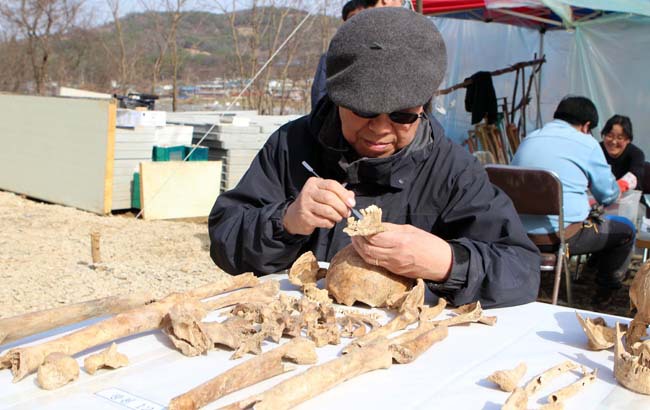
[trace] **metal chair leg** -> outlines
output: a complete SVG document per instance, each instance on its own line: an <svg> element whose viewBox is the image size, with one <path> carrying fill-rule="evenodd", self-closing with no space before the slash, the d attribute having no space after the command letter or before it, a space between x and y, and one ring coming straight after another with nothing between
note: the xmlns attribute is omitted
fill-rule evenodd
<svg viewBox="0 0 650 410"><path fill-rule="evenodd" d="M557 305L559 294L560 279L562 271L562 265L564 262L564 249L561 245L557 252L556 261L555 274L553 287L552 302L553 305Z"/></svg>
<svg viewBox="0 0 650 410"><path fill-rule="evenodd" d="M573 304L572 295L571 283L572 281L571 275L569 269L569 261L565 254L564 256L564 260L565 282L567 299L567 303L570 307Z"/></svg>

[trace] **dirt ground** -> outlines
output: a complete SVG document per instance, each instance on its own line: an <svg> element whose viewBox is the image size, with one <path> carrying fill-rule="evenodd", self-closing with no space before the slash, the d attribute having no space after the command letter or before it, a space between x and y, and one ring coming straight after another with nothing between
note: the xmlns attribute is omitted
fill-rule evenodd
<svg viewBox="0 0 650 410"><path fill-rule="evenodd" d="M207 222L147 221L134 219L133 215L101 216L63 206L41 203L7 192L0 191L0 318L92 299L138 291L150 291L158 298L172 291L181 291L214 281L225 275L210 259ZM95 230L101 233L100 250L103 263L97 267L92 265L90 242L90 233Z"/></svg>
<svg viewBox="0 0 650 410"><path fill-rule="evenodd" d="M226 274L215 266L209 256L209 241L206 221L147 221L136 219L132 215L100 216L68 207L42 203L0 190L0 309L0 318L92 299L138 291L150 291L158 298L172 291L182 291L217 280ZM574 307L629 317L629 283L617 292L613 302L604 309L596 309L591 303L594 287L593 276L584 273L573 285ZM93 230L101 233L100 249L103 263L93 267L91 256L90 234ZM552 290L553 273L543 273L540 296L549 300ZM565 299L563 282L560 293L561 305ZM631 273L638 269L639 261L632 263Z"/></svg>

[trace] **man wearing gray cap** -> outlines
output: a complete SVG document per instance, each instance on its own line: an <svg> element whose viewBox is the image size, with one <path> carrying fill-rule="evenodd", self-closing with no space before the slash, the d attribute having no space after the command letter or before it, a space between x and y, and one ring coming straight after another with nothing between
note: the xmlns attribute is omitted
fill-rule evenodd
<svg viewBox="0 0 650 410"><path fill-rule="evenodd" d="M399 275L423 278L433 292L458 305L478 300L486 307L517 305L535 300L539 285L539 255L536 247L530 242L508 197L491 185L482 166L462 148L447 140L434 135L424 109L442 80L446 66L446 50L440 33L427 18L401 8L379 8L366 11L348 20L338 31L331 42L327 59L327 95L310 115L284 125L270 137L236 188L223 194L217 199L209 219L212 259L223 269L231 274L252 271L259 275L276 272L289 267L299 255L311 249L320 261L328 261L352 240L342 230L351 207L364 208L374 203L382 209L387 231L368 238L354 238L353 245L366 262L379 265ZM320 177L314 177L303 167L302 162L309 163Z"/></svg>

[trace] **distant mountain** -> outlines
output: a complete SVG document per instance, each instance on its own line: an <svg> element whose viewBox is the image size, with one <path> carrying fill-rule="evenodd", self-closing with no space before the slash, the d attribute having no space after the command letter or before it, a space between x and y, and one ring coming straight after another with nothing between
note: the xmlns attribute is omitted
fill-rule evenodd
<svg viewBox="0 0 650 410"><path fill-rule="evenodd" d="M217 77L239 78L239 60L230 23L231 14L218 14L196 11L183 13L177 35L182 64L179 73L179 79L182 84L193 84L212 80ZM75 31L55 43L55 50L50 67L50 79L62 84L108 91L112 82L119 81L119 50L114 24L110 22L97 27ZM253 72L248 61L257 61L258 66L264 63L274 50L273 44L281 44L306 15L305 11L293 9L271 8L259 8L255 10L237 11L234 15L240 55L247 73ZM120 20L123 34L131 85L146 91L152 82L154 62L159 54L160 34L167 27L170 16L164 13L131 13ZM287 77L298 80L312 77L319 57L326 49L329 39L340 23L337 18L319 15L310 17L293 39L276 58L271 67L270 79L281 76L292 49L296 50L287 71ZM169 53L163 64L158 84L169 84L171 75ZM283 15L287 15L278 34L277 27Z"/></svg>

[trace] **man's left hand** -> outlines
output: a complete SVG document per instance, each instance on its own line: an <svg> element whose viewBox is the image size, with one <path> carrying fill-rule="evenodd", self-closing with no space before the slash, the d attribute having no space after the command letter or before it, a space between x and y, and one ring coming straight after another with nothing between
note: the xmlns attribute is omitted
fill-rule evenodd
<svg viewBox="0 0 650 410"><path fill-rule="evenodd" d="M444 240L430 233L410 225L401 225L389 223L382 223L386 231L366 237L358 236L352 237L352 243L355 249L364 260L370 264L381 266L394 273L405 277L420 278L436 281L443 281L447 279L452 265L452 253L451 246Z"/></svg>

